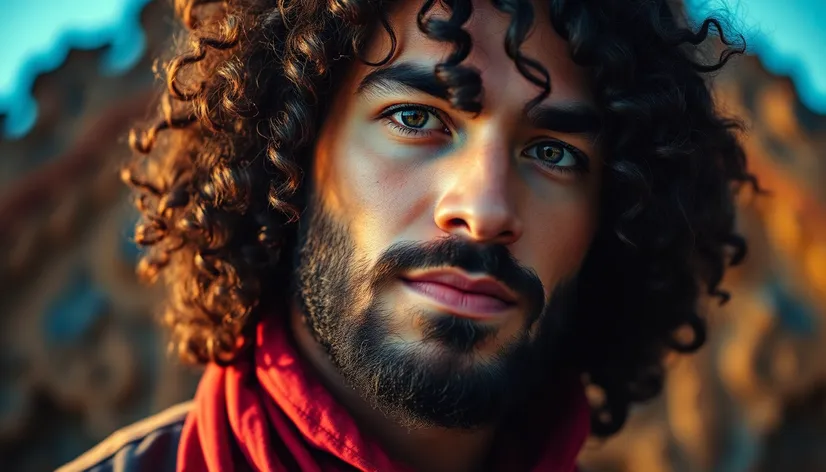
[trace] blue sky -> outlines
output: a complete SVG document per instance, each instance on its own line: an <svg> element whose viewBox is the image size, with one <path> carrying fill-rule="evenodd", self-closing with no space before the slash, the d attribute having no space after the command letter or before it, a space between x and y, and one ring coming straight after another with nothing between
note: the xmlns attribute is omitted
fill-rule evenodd
<svg viewBox="0 0 826 472"><path fill-rule="evenodd" d="M0 0L3 5L4 28L0 29L0 41L4 45L0 50L0 114L8 114L3 135L14 138L21 136L31 128L36 118L36 104L31 95L31 89L35 78L41 73L53 70L62 64L71 48L92 49L107 45L111 47L100 65L102 74L114 74L129 69L140 57L144 48L144 39L139 21L140 12L148 0Z"/></svg>
<svg viewBox="0 0 826 472"><path fill-rule="evenodd" d="M685 0L696 19L709 13L721 12L723 16L732 20L735 27L745 34L750 51L759 55L766 68L775 74L790 76L795 84L802 102L816 113L826 114L826 0Z"/></svg>
<svg viewBox="0 0 826 472"><path fill-rule="evenodd" d="M9 47L0 48L0 114L8 115L3 133L8 138L20 137L28 131L36 120L37 106L31 95L31 88L36 75L58 68L71 48L89 49L108 45L112 47L103 58L100 67L103 74L119 73L133 66L143 51L144 41L139 22L139 13L148 0L2 0L6 28L0 29L0 41ZM685 0L696 19L710 12L723 11L725 16L732 17L736 26L746 34L751 50L759 55L768 69L775 73L791 76L805 105L817 113L826 114L826 0Z"/></svg>

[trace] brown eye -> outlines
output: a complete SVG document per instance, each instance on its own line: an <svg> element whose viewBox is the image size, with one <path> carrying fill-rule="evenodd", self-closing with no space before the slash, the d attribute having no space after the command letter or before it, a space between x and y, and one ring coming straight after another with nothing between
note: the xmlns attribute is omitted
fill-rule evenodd
<svg viewBox="0 0 826 472"><path fill-rule="evenodd" d="M574 168L583 166L586 163L581 162L582 158L577 155L577 153L561 142L545 141L531 146L524 151L524 155L535 159L544 165L557 168Z"/></svg>
<svg viewBox="0 0 826 472"><path fill-rule="evenodd" d="M424 110L412 109L404 110L399 113L400 122L404 125L413 128L423 128L427 124L430 113Z"/></svg>
<svg viewBox="0 0 826 472"><path fill-rule="evenodd" d="M539 146L539 150L540 158L549 163L556 164L562 159L564 155L564 151L561 147L557 146L549 145L546 144Z"/></svg>
<svg viewBox="0 0 826 472"><path fill-rule="evenodd" d="M561 173L584 174L589 172L589 158L579 149L565 142L553 139L547 140L536 143L526 148L522 152L522 156L531 159L539 165L554 173Z"/></svg>
<svg viewBox="0 0 826 472"><path fill-rule="evenodd" d="M405 105L397 107L393 107L382 114L391 122L398 132L405 133L427 133L436 131L440 131L449 134L450 132L436 110L420 105Z"/></svg>

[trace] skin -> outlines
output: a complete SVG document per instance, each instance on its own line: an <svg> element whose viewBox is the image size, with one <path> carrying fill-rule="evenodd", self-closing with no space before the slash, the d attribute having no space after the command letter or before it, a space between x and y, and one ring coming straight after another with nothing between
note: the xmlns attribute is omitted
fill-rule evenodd
<svg viewBox="0 0 826 472"><path fill-rule="evenodd" d="M312 185L326 212L349 229L359 257L372 263L392 244L404 241L426 242L446 236L457 236L476 243L505 245L518 262L534 271L543 284L546 300L559 283L574 276L583 262L596 229L602 164L594 137L583 133L567 133L534 127L523 107L541 91L519 73L501 45L510 19L485 2L474 2L474 15L465 27L474 40L471 56L462 63L480 71L485 92L482 113L477 116L453 109L446 101L419 91L400 87L359 89L359 85L375 68L356 62L341 83L315 146ZM469 431L428 428L407 430L370 408L348 387L302 321L302 312L293 306L292 327L300 349L328 387L349 410L360 425L382 441L389 453L421 470L473 470L483 462L494 438L495 425ZM540 104L556 106L593 105L585 73L570 60L565 42L555 33L540 5L536 5L536 23L521 51L542 64L551 75L552 93ZM450 45L427 39L415 25L421 2L402 2L389 18L398 40L396 53L389 65L408 63L431 69L451 52ZM443 313L445 308L400 283L391 283L377 296L394 308L393 327L400 343L414 343L423 339L420 323L410 313L423 306ZM479 321L495 328L497 334L474 348L475 361L483 362L526 329L525 305L518 303L498 316ZM537 143L564 142L578 151L555 156L557 167L543 165ZM367 47L367 59L381 60L391 47L386 34L376 34ZM400 104L422 105L437 110L405 109L381 117L387 109ZM587 172L567 172L577 163L576 154L587 162ZM409 132L412 123L420 132Z"/></svg>

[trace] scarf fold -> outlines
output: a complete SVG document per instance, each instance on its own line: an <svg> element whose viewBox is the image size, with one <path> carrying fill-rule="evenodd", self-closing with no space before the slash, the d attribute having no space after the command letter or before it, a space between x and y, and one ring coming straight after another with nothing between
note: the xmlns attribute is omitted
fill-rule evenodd
<svg viewBox="0 0 826 472"><path fill-rule="evenodd" d="M283 324L269 316L257 326L254 361L241 361L225 368L210 363L202 377L195 398L195 405L185 421L178 450L178 472L289 471L409 471L408 467L391 460L378 443L362 434L353 419L302 363ZM513 470L516 463L534 453L535 460L531 470L547 472L572 472L580 449L589 433L589 410L580 382L569 382L573 386L547 414L544 407L530 434L541 442L528 446L536 441L514 441L500 452L496 461L505 470ZM526 446L539 450L527 451Z"/></svg>

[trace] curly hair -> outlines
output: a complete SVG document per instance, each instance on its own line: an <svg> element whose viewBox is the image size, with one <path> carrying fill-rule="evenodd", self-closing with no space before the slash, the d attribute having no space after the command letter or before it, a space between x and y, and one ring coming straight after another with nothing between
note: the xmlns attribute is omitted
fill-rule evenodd
<svg viewBox="0 0 826 472"><path fill-rule="evenodd" d="M270 311L289 282L288 260L303 199L302 170L309 168L310 151L339 77L359 56L372 34L387 34L395 50L395 37L385 14L391 0L328 0L324 2L277 0L175 0L176 11L183 25L177 53L165 65L165 85L157 122L129 135L135 154L123 168L122 177L132 188L142 217L136 228L136 241L145 248L137 272L149 281L163 278L170 290L163 317L172 331L174 345L185 362L228 364L249 349L251 331L261 313ZM572 320L568 361L604 391L604 400L593 408L592 431L599 436L610 436L623 426L631 404L651 399L661 391L664 377L663 358L669 351L692 352L705 343L706 327L697 304L702 291L724 302L728 296L719 286L727 266L742 259L747 245L734 229L734 195L745 183L758 188L737 138L742 125L717 111L706 78L744 48L741 38L730 42L717 19L708 19L693 30L666 0L549 0L552 27L566 40L573 60L587 70L603 120L602 142L606 159L599 229L581 272L581 294L600 293L599 297L581 296L579 311ZM453 53L433 71L447 89L452 107L473 112L481 110L482 83L477 71L462 65L473 44L463 25L472 15L471 0L443 0L450 17L438 19L429 14L436 0L425 0L418 16L418 28L431 39L450 43ZM492 0L494 6L511 17L503 47L522 75L539 88L535 104L551 93L550 75L541 64L519 51L534 21L534 8L529 0ZM708 62L705 45L714 37L713 49L721 55Z"/></svg>

